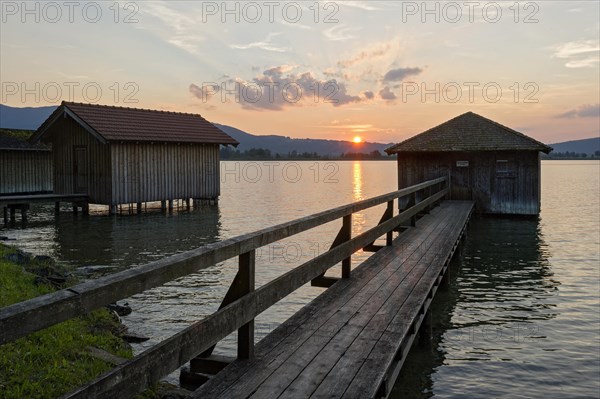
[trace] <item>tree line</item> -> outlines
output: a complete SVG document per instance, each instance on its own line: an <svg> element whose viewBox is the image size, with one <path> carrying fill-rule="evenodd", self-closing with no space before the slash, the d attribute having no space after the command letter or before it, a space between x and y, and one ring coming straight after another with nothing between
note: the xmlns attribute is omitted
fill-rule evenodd
<svg viewBox="0 0 600 399"><path fill-rule="evenodd" d="M269 149L259 148L254 148L242 151L228 147L221 147L220 152L221 160L395 160L396 156L389 156L377 150L367 153L353 152L343 153L338 156L330 155L321 155L315 152L303 152L291 151L286 154L272 153Z"/></svg>
<svg viewBox="0 0 600 399"><path fill-rule="evenodd" d="M572 152L568 151L562 152L552 152L549 154L543 154L541 159L600 159L600 150L597 150L592 154Z"/></svg>

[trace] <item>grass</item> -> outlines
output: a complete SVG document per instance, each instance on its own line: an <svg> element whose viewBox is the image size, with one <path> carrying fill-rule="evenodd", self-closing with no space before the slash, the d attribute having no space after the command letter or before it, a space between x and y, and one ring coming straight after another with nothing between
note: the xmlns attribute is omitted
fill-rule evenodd
<svg viewBox="0 0 600 399"><path fill-rule="evenodd" d="M54 398L62 395L91 380L115 366L90 355L87 348L92 346L105 350L122 358L132 358L131 348L117 335L120 324L106 309L100 309L86 316L69 320L4 345L0 346L0 398L6 399L37 398ZM22 266L10 262L4 259L5 255L15 251L13 248L0 244L0 308L5 306L54 291L52 286L44 284L37 284L35 275L25 271Z"/></svg>

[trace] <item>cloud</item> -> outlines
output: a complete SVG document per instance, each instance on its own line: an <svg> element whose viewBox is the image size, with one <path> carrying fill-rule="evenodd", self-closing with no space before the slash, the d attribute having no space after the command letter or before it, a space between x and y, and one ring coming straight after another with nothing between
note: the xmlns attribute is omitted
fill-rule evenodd
<svg viewBox="0 0 600 399"><path fill-rule="evenodd" d="M379 96L384 100L388 101L392 101L396 99L397 98L395 94L392 92L388 86L385 86L384 88L379 91Z"/></svg>
<svg viewBox="0 0 600 399"><path fill-rule="evenodd" d="M416 67L414 68L399 68L390 70L385 74L383 78L383 82L396 82L401 81L408 76L421 74L422 70L421 68Z"/></svg>
<svg viewBox="0 0 600 399"><path fill-rule="evenodd" d="M587 104L581 106L577 109L570 110L564 113L558 115L555 117L560 118L573 119L578 117L583 118L589 117L596 118L600 117L600 104Z"/></svg>
<svg viewBox="0 0 600 399"><path fill-rule="evenodd" d="M202 25L198 17L193 13L188 13L174 9L172 5L166 2L160 1L145 3L140 12L148 15L153 18L157 19L160 23L152 23L147 25L139 24L142 29L147 29L144 27L151 27L150 29L154 31L168 43L191 54L198 55L206 38L198 27Z"/></svg>
<svg viewBox="0 0 600 399"><path fill-rule="evenodd" d="M355 8L356 8L367 11L372 11L379 10L379 8L373 6L373 5L371 1L340 1L339 4L350 7Z"/></svg>
<svg viewBox="0 0 600 399"><path fill-rule="evenodd" d="M322 80L315 77L312 72L294 73L295 66L282 65L267 69L257 76L250 80L245 80L240 78L228 79L219 84L213 82L205 83L200 86L192 83L189 87L190 93L204 102L211 100L219 93L221 102L238 102L243 108L251 110L282 110L287 107L305 105L311 103L326 103L336 107L352 103L364 101L363 97L350 94L344 83L333 80Z"/></svg>
<svg viewBox="0 0 600 399"><path fill-rule="evenodd" d="M364 60L370 60L373 58L385 55L389 51L391 47L391 43L387 43L374 49L369 51L362 51L358 54L350 59L338 61L337 65L341 68L346 68L358 63Z"/></svg>
<svg viewBox="0 0 600 399"><path fill-rule="evenodd" d="M564 43L555 47L553 57L568 60L564 65L568 68L582 68L593 67L599 63L600 59L600 43L596 40L581 40Z"/></svg>
<svg viewBox="0 0 600 399"><path fill-rule="evenodd" d="M255 49L253 48L261 49L266 51L279 52L286 52L291 50L285 47L278 46L273 43L273 38L279 35L281 33L275 33L271 32L273 33L269 33L265 39L261 41L244 44L233 44L229 46L230 48L243 50L250 49Z"/></svg>
<svg viewBox="0 0 600 399"><path fill-rule="evenodd" d="M220 91L220 87L218 84L210 82L212 83L204 83L201 87L195 84L190 84L189 89L190 93L192 93L196 97L203 100L205 102L209 100Z"/></svg>
<svg viewBox="0 0 600 399"><path fill-rule="evenodd" d="M352 39L356 37L353 33L362 29L359 27L348 27L343 24L339 25L336 25L328 29L323 32L326 38L331 41L344 41Z"/></svg>
<svg viewBox="0 0 600 399"><path fill-rule="evenodd" d="M372 91L368 90L366 91L364 91L363 94L366 99L373 99L374 97L374 93Z"/></svg>

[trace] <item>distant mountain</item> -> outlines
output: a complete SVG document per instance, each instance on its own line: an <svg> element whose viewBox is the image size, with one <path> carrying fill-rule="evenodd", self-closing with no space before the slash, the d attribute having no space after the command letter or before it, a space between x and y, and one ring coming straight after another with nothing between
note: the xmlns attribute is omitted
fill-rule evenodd
<svg viewBox="0 0 600 399"><path fill-rule="evenodd" d="M316 139L294 139L289 137L274 135L254 135L230 126L213 123L218 127L241 143L237 148L242 151L254 148L261 148L270 150L272 154L286 155L294 151L300 154L305 152L328 156L338 156L343 153L355 152L368 153L375 151L381 152L392 144L371 143L367 142L357 144L345 141ZM20 108L12 107L0 104L0 128L36 130L43 122L56 108L55 106L32 108L34 107Z"/></svg>
<svg viewBox="0 0 600 399"><path fill-rule="evenodd" d="M568 141L559 143L551 144L550 145L553 149L553 153L564 153L566 152L583 153L590 155L594 154L596 151L600 151L600 137L595 137L593 138L584 139L578 140Z"/></svg>
<svg viewBox="0 0 600 399"><path fill-rule="evenodd" d="M270 150L272 154L286 155L294 150L298 153L316 153L323 156L338 156L343 153L355 152L368 153L375 151L383 152L390 144L373 143L367 142L357 144L347 141L315 139L298 139L277 135L254 135L230 126L214 123L219 128L240 142L238 149L242 151L254 148L261 148ZM55 110L56 106L16 108L0 104L0 128L36 130L48 116ZM554 149L553 153L566 152L585 153L591 156L596 151L600 150L600 137L550 144Z"/></svg>
<svg viewBox="0 0 600 399"><path fill-rule="evenodd" d="M17 129L34 130L38 128L56 108L56 106L34 107L16 108L0 104L0 128Z"/></svg>
<svg viewBox="0 0 600 399"><path fill-rule="evenodd" d="M383 150L393 144L387 144L364 142L358 144L346 141L317 139L297 139L284 136L274 135L253 135L236 128L230 126L213 123L216 126L232 137L236 139L240 144L237 149L241 151L248 150L252 148L262 148L270 150L272 154L277 154L286 155L294 151L300 154L305 152L312 153L316 153L322 156L338 156L344 153L356 152L363 153L370 153L374 151L378 151L385 155Z"/></svg>

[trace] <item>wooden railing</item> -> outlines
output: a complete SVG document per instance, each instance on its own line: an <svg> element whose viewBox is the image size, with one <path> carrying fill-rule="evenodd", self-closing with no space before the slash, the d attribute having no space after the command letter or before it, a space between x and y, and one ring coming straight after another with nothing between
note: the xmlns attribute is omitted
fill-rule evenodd
<svg viewBox="0 0 600 399"><path fill-rule="evenodd" d="M207 355L218 342L238 329L238 358L253 357L254 339L254 318L267 309L308 282L322 286L330 286L336 280L324 275L327 270L342 261L342 278L350 278L350 256L360 249L377 250L382 248L373 244L376 240L386 234L386 245L391 245L393 231L407 221L414 225L417 214L428 210L442 199L448 192L446 176L386 194L332 209L258 231L235 237L81 284L0 309L0 345L10 341L109 304L234 257L239 257L239 269L220 307L217 311L106 373L94 381L68 394L68 398L113 397L130 397L160 381L163 377L200 354ZM329 250L298 266L255 290L255 253L256 249L335 220L342 218L341 229ZM351 214L386 203L387 207L378 225L355 237L351 237ZM394 200L407 198L408 207L394 216Z"/></svg>

